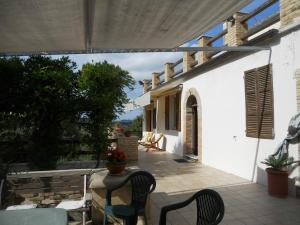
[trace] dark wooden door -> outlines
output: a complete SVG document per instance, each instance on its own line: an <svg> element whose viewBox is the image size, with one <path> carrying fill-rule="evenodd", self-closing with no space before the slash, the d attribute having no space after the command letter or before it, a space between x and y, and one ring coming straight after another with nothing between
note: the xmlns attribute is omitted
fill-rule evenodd
<svg viewBox="0 0 300 225"><path fill-rule="evenodd" d="M193 117L192 122L194 127L193 128L193 154L196 156L198 156L198 124L197 107L195 106L193 107L192 108Z"/></svg>

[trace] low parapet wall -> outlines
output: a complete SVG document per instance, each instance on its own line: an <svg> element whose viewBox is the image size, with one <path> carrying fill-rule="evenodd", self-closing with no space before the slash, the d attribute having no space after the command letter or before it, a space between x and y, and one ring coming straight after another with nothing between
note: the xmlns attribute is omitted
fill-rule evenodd
<svg viewBox="0 0 300 225"><path fill-rule="evenodd" d="M92 169L96 168L97 162L97 160L88 160L86 161L70 161L56 164L56 168L58 170L79 169ZM21 172L30 171L30 167L29 167L28 163L15 163L10 165L10 172L14 173ZM104 168L105 166L104 162L101 160L97 168Z"/></svg>
<svg viewBox="0 0 300 225"><path fill-rule="evenodd" d="M82 170L68 170L46 171L25 172L8 175L6 180L7 194L5 197L4 207L11 205L29 203L35 203L42 207L49 207L57 205L60 202L65 199L69 199L76 200L80 199L83 195L84 174L88 175L87 176L87 181L89 181L89 177L91 173L104 169L91 170L89 169Z"/></svg>

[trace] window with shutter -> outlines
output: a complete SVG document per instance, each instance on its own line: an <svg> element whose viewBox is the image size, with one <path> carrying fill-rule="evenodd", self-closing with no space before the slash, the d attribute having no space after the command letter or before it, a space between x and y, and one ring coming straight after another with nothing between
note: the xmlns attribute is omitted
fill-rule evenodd
<svg viewBox="0 0 300 225"><path fill-rule="evenodd" d="M166 96L165 99L165 130L169 130L169 96Z"/></svg>
<svg viewBox="0 0 300 225"><path fill-rule="evenodd" d="M151 110L146 110L146 131L150 132L151 130L152 132L151 127Z"/></svg>
<svg viewBox="0 0 300 225"><path fill-rule="evenodd" d="M175 115L176 123L176 130L180 131L181 129L181 118L180 120L181 115L180 111L181 103L181 93L179 92L177 93L176 94L175 108L176 114L175 113L176 117Z"/></svg>
<svg viewBox="0 0 300 225"><path fill-rule="evenodd" d="M245 88L246 114L246 136L249 137L272 139L274 136L274 121L273 98L272 71L272 67L271 64L264 66L257 68L244 72Z"/></svg>
<svg viewBox="0 0 300 225"><path fill-rule="evenodd" d="M156 129L156 108L153 108L153 114L152 112L153 116L153 129Z"/></svg>

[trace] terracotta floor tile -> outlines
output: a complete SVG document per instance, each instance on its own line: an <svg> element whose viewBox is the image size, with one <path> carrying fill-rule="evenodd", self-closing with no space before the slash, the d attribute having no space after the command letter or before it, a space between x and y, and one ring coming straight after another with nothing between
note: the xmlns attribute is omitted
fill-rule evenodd
<svg viewBox="0 0 300 225"><path fill-rule="evenodd" d="M234 175L207 166L194 163L178 163L173 160L181 157L163 152L148 152L140 151L138 166L154 174L157 180L157 188L151 195L151 201L154 207L154 212L151 212L151 217L150 224L158 224L161 206L181 201L186 199L199 190L209 187L219 192L224 200L225 208L225 215L221 225L265 225L269 224L278 225L289 225L300 224L300 200L293 197L282 199L275 198L268 195L266 187L249 181ZM168 214L168 224L177 225L194 224L196 212L195 204L192 204L177 212Z"/></svg>

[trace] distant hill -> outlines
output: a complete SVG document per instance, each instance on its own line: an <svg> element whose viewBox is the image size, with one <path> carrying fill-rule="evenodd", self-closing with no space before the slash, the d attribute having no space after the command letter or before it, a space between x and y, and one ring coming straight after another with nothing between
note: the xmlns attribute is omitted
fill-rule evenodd
<svg viewBox="0 0 300 225"><path fill-rule="evenodd" d="M131 121L133 120L117 120L119 121L114 121L113 124L115 124L117 123L121 124L122 127L126 127L133 122Z"/></svg>

